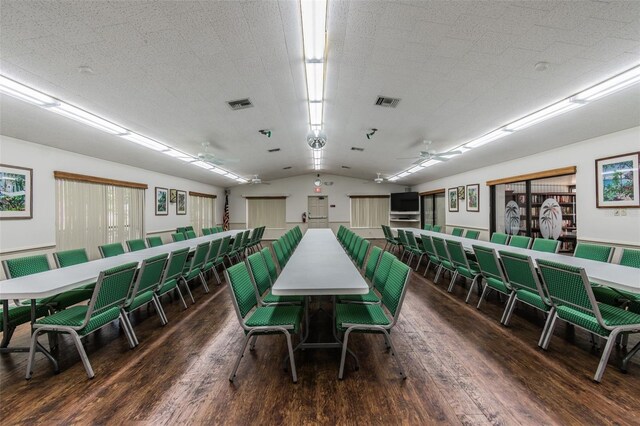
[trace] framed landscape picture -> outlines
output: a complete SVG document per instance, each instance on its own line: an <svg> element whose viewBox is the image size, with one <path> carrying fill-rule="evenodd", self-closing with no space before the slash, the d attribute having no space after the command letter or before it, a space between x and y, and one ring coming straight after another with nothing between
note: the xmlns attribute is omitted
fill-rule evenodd
<svg viewBox="0 0 640 426"><path fill-rule="evenodd" d="M29 168L0 164L0 219L31 219L33 216L32 212L33 200L32 192L33 188L32 180L33 170Z"/></svg>
<svg viewBox="0 0 640 426"><path fill-rule="evenodd" d="M470 212L479 212L479 184L475 184L471 185L466 185L466 210Z"/></svg>
<svg viewBox="0 0 640 426"><path fill-rule="evenodd" d="M155 187L155 215L168 215L168 188Z"/></svg>
<svg viewBox="0 0 640 426"><path fill-rule="evenodd" d="M187 195L186 191L177 190L176 195L176 214L179 215L186 215L187 213Z"/></svg>
<svg viewBox="0 0 640 426"><path fill-rule="evenodd" d="M595 160L596 170L596 202L598 208L636 208L640 207L640 175L639 170L640 152L632 153L599 159Z"/></svg>
<svg viewBox="0 0 640 426"><path fill-rule="evenodd" d="M450 188L448 191L448 210L451 212L457 212L459 211L458 202L458 188L456 187L454 188Z"/></svg>

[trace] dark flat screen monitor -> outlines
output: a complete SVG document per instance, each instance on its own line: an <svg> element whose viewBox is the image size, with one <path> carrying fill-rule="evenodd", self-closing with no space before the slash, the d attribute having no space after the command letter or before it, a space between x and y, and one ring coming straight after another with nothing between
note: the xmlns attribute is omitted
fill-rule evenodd
<svg viewBox="0 0 640 426"><path fill-rule="evenodd" d="M419 196L417 192L405 192L401 193L391 193L391 211L398 212L415 212L419 211Z"/></svg>

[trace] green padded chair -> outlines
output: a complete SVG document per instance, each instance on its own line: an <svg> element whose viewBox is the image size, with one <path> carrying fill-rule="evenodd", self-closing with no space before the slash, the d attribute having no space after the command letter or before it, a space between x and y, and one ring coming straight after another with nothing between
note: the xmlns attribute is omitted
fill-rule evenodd
<svg viewBox="0 0 640 426"><path fill-rule="evenodd" d="M439 262L435 277L434 278L434 283L438 283L440 275L444 271L448 271L451 277L455 272L455 268L452 262L449 254L447 250L445 240L441 238L432 236L431 238L433 246Z"/></svg>
<svg viewBox="0 0 640 426"><path fill-rule="evenodd" d="M461 236L463 235L464 231L464 229L462 228L453 228L451 235L456 236L462 237Z"/></svg>
<svg viewBox="0 0 640 426"><path fill-rule="evenodd" d="M364 279L372 283L373 278L374 274L382 255L383 251L380 247L373 246L369 253L369 257L367 258L367 262L365 266L364 275Z"/></svg>
<svg viewBox="0 0 640 426"><path fill-rule="evenodd" d="M129 314L152 302L160 318L162 325L167 325L166 315L162 308L162 306L154 295L162 280L165 267L167 263L168 254L164 253L144 260L141 265L131 290L124 304L121 308L122 313L127 319L125 326L131 327L129 331L136 347L139 342L130 321L128 319Z"/></svg>
<svg viewBox="0 0 640 426"><path fill-rule="evenodd" d="M119 243L114 243L102 245L98 247L102 258L106 258L115 256L120 255L126 253L121 243L117 242Z"/></svg>
<svg viewBox="0 0 640 426"><path fill-rule="evenodd" d="M441 232L442 226L440 225L433 225L432 231L435 232Z"/></svg>
<svg viewBox="0 0 640 426"><path fill-rule="evenodd" d="M390 246L392 250L398 248L399 244L399 240L393 236L393 232L392 232L390 227L386 225L381 225L385 239L385 245L383 249L385 252Z"/></svg>
<svg viewBox="0 0 640 426"><path fill-rule="evenodd" d="M357 251L361 243L362 239L361 237L356 235L352 240L351 244L350 245L347 250L347 253L352 260L355 256Z"/></svg>
<svg viewBox="0 0 640 426"><path fill-rule="evenodd" d="M374 270L373 276L370 282L371 284L370 288L367 294L363 295L341 295L335 297L338 303L376 304L381 302L380 297L384 290L384 286L388 277L392 263L396 258L392 253L384 251L380 257L380 260L370 259L370 261L375 263L378 265L373 266Z"/></svg>
<svg viewBox="0 0 640 426"><path fill-rule="evenodd" d="M281 271L286 265L287 261L282 244L280 241L276 240L272 244L273 249L275 253L277 261L278 261L279 267Z"/></svg>
<svg viewBox="0 0 640 426"><path fill-rule="evenodd" d="M402 261L406 253L407 257L411 257L411 253L405 231L401 229L398 229L397 232L398 233L399 247L402 247L402 251L401 255L399 259Z"/></svg>
<svg viewBox="0 0 640 426"><path fill-rule="evenodd" d="M178 284L188 258L189 251L188 247L183 249L174 251L169 254L164 272L161 280L154 292L154 297L157 301L158 304L161 304L161 297L167 294L173 290L177 292L185 310L188 308ZM164 317L165 321L168 321L165 313Z"/></svg>
<svg viewBox="0 0 640 426"><path fill-rule="evenodd" d="M479 231L475 230L467 230L465 236L465 238L474 239L474 240L478 240L480 233Z"/></svg>
<svg viewBox="0 0 640 426"><path fill-rule="evenodd" d="M509 240L508 246L520 248L528 249L531 245L532 238L527 236L515 235L511 235L510 239Z"/></svg>
<svg viewBox="0 0 640 426"><path fill-rule="evenodd" d="M53 255L55 263L57 268L62 268L75 265L89 262L89 258L86 249L73 249L59 252L55 252ZM85 289L89 291L87 294L86 299L88 300L91 296L95 286L95 282L79 287L77 290L81 289Z"/></svg>
<svg viewBox="0 0 640 426"><path fill-rule="evenodd" d="M351 230L347 230L346 234L345 232L345 237L342 245L345 249L348 247L355 235Z"/></svg>
<svg viewBox="0 0 640 426"><path fill-rule="evenodd" d="M543 350L548 348L558 318L564 321L586 330L607 340L606 344L593 380L600 382L618 335L640 332L640 315L636 313L613 306L597 302L587 275L584 269L549 261L538 259L537 264L543 280L549 292L550 298L557 307L553 315L548 316L548 332L543 344Z"/></svg>
<svg viewBox="0 0 640 426"><path fill-rule="evenodd" d="M239 254L241 259L245 257L245 253L248 247L248 245L250 238L251 231L249 230L245 230L247 231L244 231L240 245L240 249Z"/></svg>
<svg viewBox="0 0 640 426"><path fill-rule="evenodd" d="M561 242L558 240L547 239L541 238L536 238L531 246L531 250L543 252L553 253L557 253L560 247Z"/></svg>
<svg viewBox="0 0 640 426"><path fill-rule="evenodd" d="M182 233L173 233L171 235L173 242L185 241L186 239L184 234Z"/></svg>
<svg viewBox="0 0 640 426"><path fill-rule="evenodd" d="M202 235L204 236L211 235L211 231L210 228L202 228Z"/></svg>
<svg viewBox="0 0 640 426"><path fill-rule="evenodd" d="M177 228L176 229L176 233L184 234L186 232L186 228L184 227L179 227Z"/></svg>
<svg viewBox="0 0 640 426"><path fill-rule="evenodd" d="M250 273L255 289L257 298L260 302L260 306L283 305L302 305L305 299L300 296L279 296L273 295L271 291L272 283L267 265L261 253L255 253L247 257L246 262L249 268Z"/></svg>
<svg viewBox="0 0 640 426"><path fill-rule="evenodd" d="M232 301L239 321L245 335L242 349L238 356L228 380L233 381L248 343L253 336L264 335L271 335L275 333L283 333L286 339L293 383L297 383L297 377L291 335L300 333L304 309L300 306L259 306L258 301L246 263L241 262L225 270L226 280L229 286Z"/></svg>
<svg viewBox="0 0 640 426"><path fill-rule="evenodd" d="M191 230L187 230L185 233L186 240L187 239L195 239L197 236L195 232L196 231Z"/></svg>
<svg viewBox="0 0 640 426"><path fill-rule="evenodd" d="M423 227L424 230L431 231L433 229L431 224L425 224Z"/></svg>
<svg viewBox="0 0 640 426"><path fill-rule="evenodd" d="M633 267L636 268L640 268L640 250L625 248L623 251L619 264L625 266Z"/></svg>
<svg viewBox="0 0 640 426"><path fill-rule="evenodd" d="M540 280L533 261L531 257L524 255L501 250L499 252L501 261L504 268L504 276L515 293L510 305L506 307L507 313L503 322L504 326L508 326L517 302L521 302L533 307L549 315L553 315L555 311L555 307L548 295L548 292ZM547 330L547 324L546 322L538 342L538 346L542 346Z"/></svg>
<svg viewBox="0 0 640 426"><path fill-rule="evenodd" d="M215 261L214 267L217 271L217 267L222 266L224 269L226 266L224 262L230 252L231 247L230 242L231 236L227 236L222 238L222 240L217 257Z"/></svg>
<svg viewBox="0 0 640 426"><path fill-rule="evenodd" d="M440 261L437 255L433 246L432 238L427 235L423 235L421 239L421 243L424 251L428 258L428 262L423 274L425 278L429 268L433 264L437 269L440 265Z"/></svg>
<svg viewBox="0 0 640 426"><path fill-rule="evenodd" d="M233 243L229 251L226 256L230 264L233 264L232 259L233 258L240 262L240 252L242 249L242 244L243 236L244 232L239 232L235 235Z"/></svg>
<svg viewBox="0 0 640 426"><path fill-rule="evenodd" d="M60 333L69 334L74 342L89 378L94 378L94 373L84 348L80 339L89 334L119 319L125 335L131 348L135 347L135 343L130 333L130 326L126 317L122 314L121 309L131 289L135 274L138 266L137 262L128 263L103 271L99 275L91 300L88 305L74 306L34 322L26 378L30 379L32 375L38 336L43 333Z"/></svg>
<svg viewBox="0 0 640 426"><path fill-rule="evenodd" d="M147 237L147 244L149 247L153 247L162 246L163 244L162 238L159 236L154 236L152 237Z"/></svg>
<svg viewBox="0 0 640 426"><path fill-rule="evenodd" d="M197 278L198 278L203 286L205 293L209 293L209 289L206 280L203 275L202 270L205 264L210 246L210 242L204 242L196 246L196 250L190 262L188 261L183 270L182 276L180 278L185 285L186 289L192 300L195 303L192 293L188 285L189 282Z"/></svg>
<svg viewBox="0 0 640 426"><path fill-rule="evenodd" d="M498 244L501 244L506 245L509 239L509 235L507 234L494 232L491 238L490 242Z"/></svg>
<svg viewBox="0 0 640 426"><path fill-rule="evenodd" d="M393 259L388 276L385 282L380 305L370 304L346 304L338 303L335 307L335 322L336 330L343 335L342 353L338 378L342 380L343 376L349 337L351 333L378 333L383 334L387 346L396 360L399 368L401 377L406 378L403 368L390 335L390 331L395 325L399 316L406 292L407 284L410 277L410 267L397 259ZM387 315L383 307L389 312L390 316Z"/></svg>
<svg viewBox="0 0 640 426"><path fill-rule="evenodd" d="M473 288L477 286L477 281L483 277L476 262L470 262L461 243L457 241L446 240L446 245L451 261L451 262L455 269L454 274L453 272L447 292L451 292L457 278L461 276L466 280L471 280L471 284L465 301L467 304Z"/></svg>
<svg viewBox="0 0 640 426"><path fill-rule="evenodd" d="M142 250L147 248L144 239L138 239L134 240L127 240L126 243L129 252L132 252Z"/></svg>
<svg viewBox="0 0 640 426"><path fill-rule="evenodd" d="M480 309L481 304L489 292L493 290L505 295L508 299L502 316L500 322L504 323L507 313L507 309L510 305L515 297L515 293L504 275L503 270L499 261L495 250L481 246L473 245L473 249L476 255L477 261L485 283L483 290L477 305L477 309Z"/></svg>
<svg viewBox="0 0 640 426"><path fill-rule="evenodd" d="M587 259L602 262L610 262L612 258L614 251L614 247L610 246L595 245L595 244L578 243L574 253L574 257Z"/></svg>
<svg viewBox="0 0 640 426"><path fill-rule="evenodd" d="M414 257L417 258L417 263L414 269L417 271L423 258L425 254L424 250L421 245L417 241L415 235L410 231L405 231L405 236L407 243L406 249L410 252L409 262L408 260L407 264L411 267L412 262Z"/></svg>
<svg viewBox="0 0 640 426"><path fill-rule="evenodd" d="M221 284L221 281L217 271L216 265L216 261L219 255L222 242L222 239L219 239L210 241L210 247L209 252L205 261L202 271L205 276L210 271L212 270L218 284Z"/></svg>
<svg viewBox="0 0 640 426"><path fill-rule="evenodd" d="M365 259L370 246L370 242L367 240L363 239L361 244L360 245L356 258L355 257L355 262L358 268L361 269L363 268Z"/></svg>
<svg viewBox="0 0 640 426"><path fill-rule="evenodd" d="M191 231L195 231L194 230L193 226L189 225L191 226L186 226L185 228L185 232Z"/></svg>
<svg viewBox="0 0 640 426"><path fill-rule="evenodd" d="M264 257L271 280L272 284L276 281L278 274L277 268L271 252L269 248L265 246L260 252L263 257Z"/></svg>

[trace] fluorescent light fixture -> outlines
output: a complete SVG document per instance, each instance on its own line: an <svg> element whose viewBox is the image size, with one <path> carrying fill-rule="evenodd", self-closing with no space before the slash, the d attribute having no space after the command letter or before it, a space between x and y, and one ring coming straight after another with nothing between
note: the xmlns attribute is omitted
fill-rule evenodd
<svg viewBox="0 0 640 426"><path fill-rule="evenodd" d="M309 102L310 124L315 125L322 125L322 112L323 106L322 102Z"/></svg>
<svg viewBox="0 0 640 426"><path fill-rule="evenodd" d="M243 178L239 177L235 179L237 182L242 183L246 183L249 181Z"/></svg>
<svg viewBox="0 0 640 426"><path fill-rule="evenodd" d="M40 106L51 106L58 103L55 99L42 93L8 78L0 75L0 92L27 102Z"/></svg>
<svg viewBox="0 0 640 426"><path fill-rule="evenodd" d="M425 168L428 167L441 163L442 162L434 159L432 159L427 161L426 161L420 164Z"/></svg>
<svg viewBox="0 0 640 426"><path fill-rule="evenodd" d="M415 173L423 169L424 167L420 165L418 165L406 171L409 173Z"/></svg>
<svg viewBox="0 0 640 426"><path fill-rule="evenodd" d="M66 117L114 135L120 135L128 133L127 130L110 122L74 106L65 103L61 103L48 109L51 111Z"/></svg>
<svg viewBox="0 0 640 426"><path fill-rule="evenodd" d="M573 99L577 101L586 101L586 102L595 100L640 82L640 66L638 66L609 79L581 92L574 96Z"/></svg>
<svg viewBox="0 0 640 426"><path fill-rule="evenodd" d="M398 180L399 178L398 176L394 176L387 179L387 180L391 182L394 182Z"/></svg>
<svg viewBox="0 0 640 426"><path fill-rule="evenodd" d="M559 102L513 122L504 127L505 130L510 131L518 131L538 123L582 106L585 104L573 102L569 99L564 100Z"/></svg>
<svg viewBox="0 0 640 426"><path fill-rule="evenodd" d="M128 133L130 134L121 135L121 137L125 139L145 147L153 150L160 151L164 151L168 149L168 147L162 144L144 136L134 133Z"/></svg>
<svg viewBox="0 0 640 426"><path fill-rule="evenodd" d="M228 174L229 173L225 170L218 168L214 167L214 168L210 170L218 174L223 175L223 176Z"/></svg>
<svg viewBox="0 0 640 426"><path fill-rule="evenodd" d="M198 160L199 161L194 161L192 164L199 167L209 170L213 168L214 166L206 162Z"/></svg>
<svg viewBox="0 0 640 426"><path fill-rule="evenodd" d="M326 0L301 0L301 9L303 32L303 39L305 59L310 60L317 59L322 59L324 56L326 40L325 37L326 21L327 5Z"/></svg>
<svg viewBox="0 0 640 426"><path fill-rule="evenodd" d="M398 178L402 178L410 175L411 174L407 172L403 172L397 175Z"/></svg>
<svg viewBox="0 0 640 426"><path fill-rule="evenodd" d="M170 149L166 151L162 151L163 154L173 157L186 162L193 162L195 159L189 155L179 151L172 149Z"/></svg>
<svg viewBox="0 0 640 426"><path fill-rule="evenodd" d="M232 173L227 173L226 177L232 179L236 180L240 177Z"/></svg>
<svg viewBox="0 0 640 426"><path fill-rule="evenodd" d="M508 135L512 133L501 128L493 131L479 138L473 140L465 145L465 147L475 148L496 140Z"/></svg>
<svg viewBox="0 0 640 426"><path fill-rule="evenodd" d="M322 158L322 150L320 149L316 150L312 150L312 156L314 160L318 160Z"/></svg>
<svg viewBox="0 0 640 426"><path fill-rule="evenodd" d="M324 64L321 62L312 62L304 64L306 65L307 83L308 99L310 102L317 101L323 101L324 68Z"/></svg>

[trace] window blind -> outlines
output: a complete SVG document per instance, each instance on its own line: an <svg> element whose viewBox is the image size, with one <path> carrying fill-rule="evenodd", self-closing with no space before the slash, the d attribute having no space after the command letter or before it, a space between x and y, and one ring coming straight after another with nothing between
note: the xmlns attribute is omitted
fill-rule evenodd
<svg viewBox="0 0 640 426"><path fill-rule="evenodd" d="M382 225L389 225L389 197L373 197L360 196L356 197L351 197L351 228L378 228Z"/></svg>
<svg viewBox="0 0 640 426"><path fill-rule="evenodd" d="M190 217L192 226L198 235L201 233L203 228L209 228L215 226L215 205L216 199L211 197L204 197L191 194L189 198Z"/></svg>
<svg viewBox="0 0 640 426"><path fill-rule="evenodd" d="M261 226L265 226L269 229L284 229L286 226L286 197L267 197L263 198L257 197L247 199L247 226L249 229Z"/></svg>

